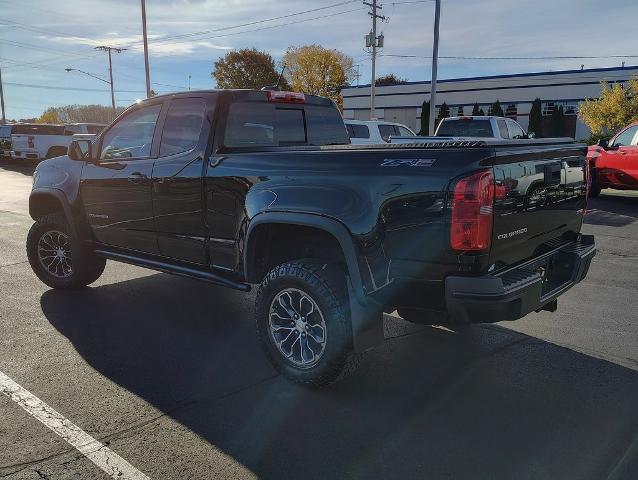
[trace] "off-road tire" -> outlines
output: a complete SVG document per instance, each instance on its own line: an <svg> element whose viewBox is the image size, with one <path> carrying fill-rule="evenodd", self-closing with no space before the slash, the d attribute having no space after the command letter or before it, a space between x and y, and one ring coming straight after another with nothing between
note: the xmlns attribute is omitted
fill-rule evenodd
<svg viewBox="0 0 638 480"><path fill-rule="evenodd" d="M353 353L352 331L345 274L342 268L316 259L303 259L284 263L272 269L265 277L258 288L255 305L255 316L257 335L264 352L274 367L284 376L294 382L310 387L317 388L325 386L352 373L360 364L361 354ZM277 296L287 289L297 289L309 296L318 306L326 327L324 351L315 365L308 368L302 368L292 365L279 350L271 334L270 327L271 304Z"/></svg>
<svg viewBox="0 0 638 480"><path fill-rule="evenodd" d="M51 288L62 289L75 289L84 287L97 280L104 271L106 260L93 254L72 232L63 214L55 213L40 217L30 228L27 238L27 257L34 272L40 280ZM61 232L68 237L69 252L72 263L71 273L64 277L55 276L47 270L41 261L38 251L40 239L48 232Z"/></svg>

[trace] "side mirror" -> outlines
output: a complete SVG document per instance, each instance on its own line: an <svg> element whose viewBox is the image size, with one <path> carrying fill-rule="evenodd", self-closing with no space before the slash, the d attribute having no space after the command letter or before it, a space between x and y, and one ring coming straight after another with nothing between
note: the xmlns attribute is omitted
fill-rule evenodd
<svg viewBox="0 0 638 480"><path fill-rule="evenodd" d="M67 153L70 159L78 161L84 161L92 159L92 143L90 140L82 139L77 139L72 141L68 148L68 152Z"/></svg>
<svg viewBox="0 0 638 480"><path fill-rule="evenodd" d="M599 139L596 144L598 146L606 150L609 148L609 141L605 139Z"/></svg>

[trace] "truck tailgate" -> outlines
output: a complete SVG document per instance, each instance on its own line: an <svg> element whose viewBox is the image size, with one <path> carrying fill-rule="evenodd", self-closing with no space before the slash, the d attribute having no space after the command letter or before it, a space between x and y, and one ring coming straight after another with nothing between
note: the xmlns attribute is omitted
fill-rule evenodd
<svg viewBox="0 0 638 480"><path fill-rule="evenodd" d="M533 256L548 242L560 239L573 240L580 230L586 205L585 157L587 148L574 144L566 144L561 148L542 146L514 150L496 147L494 163L495 195L494 213L490 262L498 267L513 264Z"/></svg>

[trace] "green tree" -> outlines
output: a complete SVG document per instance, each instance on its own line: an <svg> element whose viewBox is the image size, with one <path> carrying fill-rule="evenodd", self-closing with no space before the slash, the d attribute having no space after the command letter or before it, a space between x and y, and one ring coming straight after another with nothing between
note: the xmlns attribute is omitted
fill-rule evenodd
<svg viewBox="0 0 638 480"><path fill-rule="evenodd" d="M501 105L499 100L496 101L496 102L492 104L491 111L491 115L496 116L503 117L504 113Z"/></svg>
<svg viewBox="0 0 638 480"><path fill-rule="evenodd" d="M483 109L481 107L478 114L480 116L485 116L485 113Z"/></svg>
<svg viewBox="0 0 638 480"><path fill-rule="evenodd" d="M439 108L438 118L439 120L441 119L450 117L450 111L449 107L446 102L443 102Z"/></svg>
<svg viewBox="0 0 638 480"><path fill-rule="evenodd" d="M541 101L538 97L533 101L529 116L528 133L534 133L536 137L543 137L543 126L542 105Z"/></svg>
<svg viewBox="0 0 638 480"><path fill-rule="evenodd" d="M429 125L430 105L430 101L424 100L422 104L421 119L421 126L418 135L425 136L430 135L429 130Z"/></svg>
<svg viewBox="0 0 638 480"><path fill-rule="evenodd" d="M628 124L633 122L638 121L638 76L634 76L624 85L617 83L610 87L606 82L601 82L601 93L598 99L587 99L579 106L579 116L583 121L595 134L610 133L614 133Z"/></svg>
<svg viewBox="0 0 638 480"><path fill-rule="evenodd" d="M275 86L280 74L276 71L274 59L267 53L253 48L247 49L234 50L227 52L225 56L214 63L214 68L211 75L216 82L218 88L241 88L260 89L267 86Z"/></svg>
<svg viewBox="0 0 638 480"><path fill-rule="evenodd" d="M403 85L408 83L406 79L403 79L392 73L385 75L377 78L375 82L375 86L384 86L399 85Z"/></svg>
<svg viewBox="0 0 638 480"><path fill-rule="evenodd" d="M287 49L282 62L286 66L285 75L293 91L324 96L333 99L341 109L343 104L340 92L341 88L349 83L354 77L353 62L352 58L337 50L324 48L315 44L304 46L292 46Z"/></svg>
<svg viewBox="0 0 638 480"><path fill-rule="evenodd" d="M550 118L549 132L550 136L555 137L562 137L564 134L564 110L562 105L558 106L560 107L554 109Z"/></svg>
<svg viewBox="0 0 638 480"><path fill-rule="evenodd" d="M480 107L478 103L475 103L473 107L472 114L472 116L476 116L481 115L481 111Z"/></svg>

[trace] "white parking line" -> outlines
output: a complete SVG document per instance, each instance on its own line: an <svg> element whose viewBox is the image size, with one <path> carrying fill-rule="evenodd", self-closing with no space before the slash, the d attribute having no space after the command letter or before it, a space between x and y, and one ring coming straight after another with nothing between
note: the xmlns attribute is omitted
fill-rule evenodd
<svg viewBox="0 0 638 480"><path fill-rule="evenodd" d="M138 470L125 460L101 443L82 430L34 395L15 382L0 370L0 392L5 395L75 448L111 477L120 480L150 480L150 478Z"/></svg>

